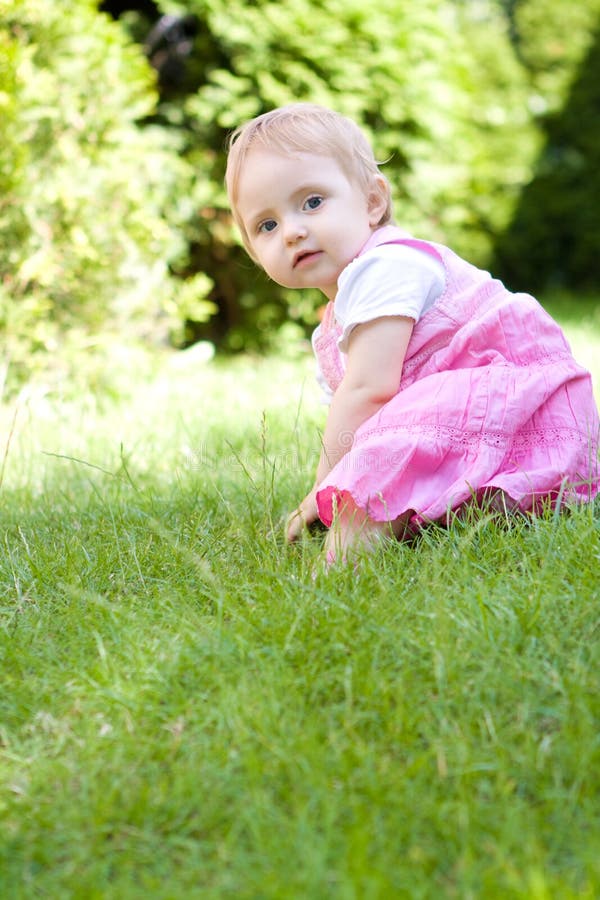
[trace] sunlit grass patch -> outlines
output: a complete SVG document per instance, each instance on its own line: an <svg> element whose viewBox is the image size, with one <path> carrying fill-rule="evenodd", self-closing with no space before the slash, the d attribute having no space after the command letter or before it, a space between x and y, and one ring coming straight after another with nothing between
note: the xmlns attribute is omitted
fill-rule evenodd
<svg viewBox="0 0 600 900"><path fill-rule="evenodd" d="M592 373L596 397L600 397L600 298L593 295L580 296L565 292L555 292L543 298L544 307L558 320L564 329L576 359Z"/></svg>
<svg viewBox="0 0 600 900"><path fill-rule="evenodd" d="M3 411L8 445L3 485L0 572L0 882L7 897L309 898L386 897L595 897L600 889L598 800L600 763L597 623L600 515L593 507L507 522L483 511L445 528L430 528L411 545L385 546L354 570L319 570L320 537L314 536L291 548L283 543L281 519L310 484L323 417L308 358L298 361L246 359L185 369L161 366L132 388L126 400L31 393Z"/></svg>

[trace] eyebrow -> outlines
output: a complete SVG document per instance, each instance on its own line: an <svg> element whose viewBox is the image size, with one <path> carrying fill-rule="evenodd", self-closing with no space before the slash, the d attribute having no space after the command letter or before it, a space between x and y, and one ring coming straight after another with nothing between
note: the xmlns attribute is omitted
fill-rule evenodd
<svg viewBox="0 0 600 900"><path fill-rule="evenodd" d="M311 181L300 185L294 192L293 196L298 194L315 193L325 193L325 188L316 181Z"/></svg>

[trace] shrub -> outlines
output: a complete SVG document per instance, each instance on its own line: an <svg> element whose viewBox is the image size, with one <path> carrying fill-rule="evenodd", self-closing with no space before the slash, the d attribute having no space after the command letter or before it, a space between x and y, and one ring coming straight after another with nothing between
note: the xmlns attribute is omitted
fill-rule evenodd
<svg viewBox="0 0 600 900"><path fill-rule="evenodd" d="M154 127L139 128L137 123L155 110L154 76L139 47L126 36L120 25L99 14L90 0L0 0L0 56L2 135L0 155L0 319L12 380L17 382L52 357L65 342L88 345L101 330L134 336L165 331L173 288L167 262L182 250L175 224L186 192L186 169L176 156L176 135Z"/></svg>
<svg viewBox="0 0 600 900"><path fill-rule="evenodd" d="M516 287L539 290L558 287L597 289L600 284L600 272L597 261L600 238L600 215L596 198L600 195L600 120L596 112L600 107L600 0L584 0L576 5L564 0L525 0L516 5L514 24L516 44L531 83L531 102L544 138L532 179L525 184L513 221L497 246L497 264L504 277Z"/></svg>

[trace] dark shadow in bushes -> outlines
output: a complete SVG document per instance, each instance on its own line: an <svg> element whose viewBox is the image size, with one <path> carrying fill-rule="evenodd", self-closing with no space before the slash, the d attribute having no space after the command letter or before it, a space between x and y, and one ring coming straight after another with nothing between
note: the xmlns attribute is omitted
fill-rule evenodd
<svg viewBox="0 0 600 900"><path fill-rule="evenodd" d="M586 290L597 290L600 286L600 126L600 26L573 84L567 102L561 111L548 117L545 124L546 143L538 161L535 177L523 190L513 221L496 246L495 270L512 289L539 291L564 287Z"/></svg>

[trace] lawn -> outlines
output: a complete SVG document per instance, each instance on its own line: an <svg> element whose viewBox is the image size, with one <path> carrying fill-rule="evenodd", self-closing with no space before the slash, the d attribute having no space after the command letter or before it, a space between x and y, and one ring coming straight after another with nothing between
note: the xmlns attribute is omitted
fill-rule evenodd
<svg viewBox="0 0 600 900"><path fill-rule="evenodd" d="M354 571L313 572L319 552L318 534L291 548L283 544L281 519L309 486L323 417L308 357L224 361L122 359L115 350L114 369L94 392L33 387L2 408L0 606L0 895L4 898L94 898L356 900L375 898L594 898L600 895L600 698L598 679L598 602L600 594L600 507L506 525L484 514L424 534L415 546L385 547ZM600 387L600 319L590 303L580 318L558 297L552 306Z"/></svg>

